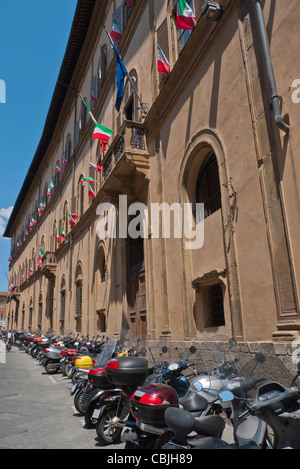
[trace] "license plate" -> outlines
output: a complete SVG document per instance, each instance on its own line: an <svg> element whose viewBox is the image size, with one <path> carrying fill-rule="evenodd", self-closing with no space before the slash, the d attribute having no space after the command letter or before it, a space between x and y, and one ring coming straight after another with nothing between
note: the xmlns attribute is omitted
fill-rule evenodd
<svg viewBox="0 0 300 469"><path fill-rule="evenodd" d="M103 410L103 408L98 408L100 409L96 409L93 411L92 418L93 419L98 419L101 414Z"/></svg>

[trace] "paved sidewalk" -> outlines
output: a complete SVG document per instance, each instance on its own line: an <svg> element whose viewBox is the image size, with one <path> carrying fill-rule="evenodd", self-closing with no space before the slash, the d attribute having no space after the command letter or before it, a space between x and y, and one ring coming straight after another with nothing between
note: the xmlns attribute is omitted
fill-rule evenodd
<svg viewBox="0 0 300 469"><path fill-rule="evenodd" d="M84 429L84 418L78 414L74 406L74 398L69 392L72 386L71 381L60 373L55 375L48 375L42 366L28 354L14 347L6 355L6 363L0 363L0 449L104 449L122 449L125 444L111 445L104 447L100 445L95 429Z"/></svg>

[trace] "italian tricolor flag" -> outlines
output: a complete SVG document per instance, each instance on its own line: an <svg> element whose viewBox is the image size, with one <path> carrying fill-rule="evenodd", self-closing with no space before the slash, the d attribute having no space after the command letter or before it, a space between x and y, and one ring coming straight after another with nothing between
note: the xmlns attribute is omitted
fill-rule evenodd
<svg viewBox="0 0 300 469"><path fill-rule="evenodd" d="M114 131L102 125L97 123L95 127L92 139L97 139L101 140L107 143L113 132Z"/></svg>
<svg viewBox="0 0 300 469"><path fill-rule="evenodd" d="M122 35L118 26L114 18L113 20L112 29L110 35L111 39L116 41L119 42L122 36Z"/></svg>
<svg viewBox="0 0 300 469"><path fill-rule="evenodd" d="M165 74L169 75L170 71L170 65L166 57L158 43L157 42L157 47L158 65L158 71Z"/></svg>
<svg viewBox="0 0 300 469"><path fill-rule="evenodd" d="M65 233L62 227L60 225L60 229L61 237L65 237Z"/></svg>
<svg viewBox="0 0 300 469"><path fill-rule="evenodd" d="M91 186L90 185L89 183L88 185L88 196L94 198L95 196L95 194Z"/></svg>
<svg viewBox="0 0 300 469"><path fill-rule="evenodd" d="M179 29L193 29L195 26L195 16L193 11L188 4L186 0L177 0L177 9L176 24L176 28Z"/></svg>
<svg viewBox="0 0 300 469"><path fill-rule="evenodd" d="M88 178L81 178L81 182L94 182L94 178L90 177L86 177Z"/></svg>
<svg viewBox="0 0 300 469"><path fill-rule="evenodd" d="M95 170L99 171L103 171L103 169L100 165L96 164L93 163L88 161L88 162Z"/></svg>
<svg viewBox="0 0 300 469"><path fill-rule="evenodd" d="M79 218L78 215L73 214L69 213L68 212L69 220L69 224L70 226L74 226L76 224L75 220L77 220Z"/></svg>

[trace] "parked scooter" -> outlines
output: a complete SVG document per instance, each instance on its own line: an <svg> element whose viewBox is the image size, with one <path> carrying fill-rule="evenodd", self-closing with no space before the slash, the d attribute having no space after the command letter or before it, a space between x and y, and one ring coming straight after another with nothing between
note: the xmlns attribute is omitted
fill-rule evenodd
<svg viewBox="0 0 300 469"><path fill-rule="evenodd" d="M120 362L117 363L110 361L106 368L109 380L121 387L123 391L120 397L116 411L115 416L111 422L115 428L123 428L122 433L121 440L126 443L126 448L138 447L141 448L151 448L159 435L165 431L164 425L163 414L166 407L171 406L178 406L178 393L185 393L189 386L188 375L183 376L182 371L195 364L172 362L168 364L164 363L156 363L152 369L148 367L148 363L134 361ZM101 423L99 419L96 428L98 436ZM181 359L188 359L187 355L181 355ZM196 349L192 348L189 352L194 353ZM166 384L164 383L172 383L172 387ZM163 352L168 351L164 347ZM143 414L141 418L141 408ZM156 395L160 394L159 399ZM193 372L191 376L195 376Z"/></svg>
<svg viewBox="0 0 300 469"><path fill-rule="evenodd" d="M113 357L136 356L145 352L143 347L138 347L140 340L137 340L130 344L126 345L127 339L120 341L108 341L107 345L99 357L96 364L89 372L89 383L82 397L82 401L84 410L86 427L88 428L95 424L99 421L97 433L99 438L106 443L112 442L112 433L116 433L116 429L111 426L111 420L115 415L116 408L122 391L119 387L114 385L106 378L105 367L108 361Z"/></svg>
<svg viewBox="0 0 300 469"><path fill-rule="evenodd" d="M179 408L176 414L171 410L166 411L165 416L166 422L173 433L172 437L159 447L165 449L177 447L183 447L191 449L230 449L234 448L245 449L263 449L267 447L257 439L258 422L264 421L273 437L270 448L277 449L300 449L300 405L299 400L300 392L296 382L300 375L300 367L298 363L298 372L293 378L279 358L273 356L256 359L255 363L249 362L244 368L252 369L253 379L238 383L235 379L226 386L226 401L233 403L232 408L234 413L233 426L235 445L230 445L217 438L209 438L198 441L186 438L193 424L190 413L189 424L183 410ZM251 397L251 386L255 391L255 395ZM246 397L242 389L248 388ZM266 378L272 376L271 380Z"/></svg>

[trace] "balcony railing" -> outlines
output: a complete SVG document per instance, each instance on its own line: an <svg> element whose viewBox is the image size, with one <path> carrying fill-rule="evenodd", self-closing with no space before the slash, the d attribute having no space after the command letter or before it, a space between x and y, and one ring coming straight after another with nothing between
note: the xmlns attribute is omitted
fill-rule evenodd
<svg viewBox="0 0 300 469"><path fill-rule="evenodd" d="M107 152L103 161L103 184L107 181L111 175L131 176L135 171L141 171L147 178L147 174L149 167L149 154L147 148L144 128L142 123L125 120L121 126L116 136L112 142Z"/></svg>
<svg viewBox="0 0 300 469"><path fill-rule="evenodd" d="M56 256L55 252L48 251L43 255L42 259L41 272L48 278L49 278L56 275L57 263Z"/></svg>

